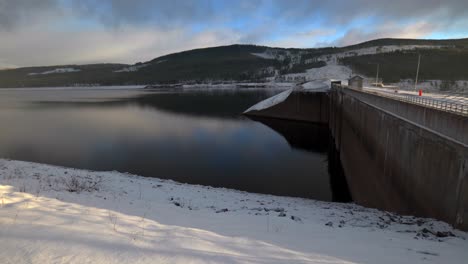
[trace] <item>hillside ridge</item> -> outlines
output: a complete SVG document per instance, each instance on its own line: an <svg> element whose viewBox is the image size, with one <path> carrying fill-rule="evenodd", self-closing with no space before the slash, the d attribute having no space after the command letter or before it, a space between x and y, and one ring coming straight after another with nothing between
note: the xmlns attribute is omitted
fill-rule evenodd
<svg viewBox="0 0 468 264"><path fill-rule="evenodd" d="M444 80L449 81L468 80L468 74L462 70L468 68L468 38L439 40L433 39L406 39L382 38L343 47L300 48L280 48L249 44L237 44L188 50L160 56L147 61L133 64L105 63L79 65L71 64L63 65L28 67L0 70L0 87L84 86L91 85L136 85L178 83L234 82L245 81L263 82L280 81L299 81L298 77L310 70L328 65L341 65L351 68L354 73L370 76L375 74L375 64L381 64L382 77L385 82L395 82L412 77L414 57L416 53L422 54L421 69L421 80ZM287 77L292 74L297 74L293 79Z"/></svg>

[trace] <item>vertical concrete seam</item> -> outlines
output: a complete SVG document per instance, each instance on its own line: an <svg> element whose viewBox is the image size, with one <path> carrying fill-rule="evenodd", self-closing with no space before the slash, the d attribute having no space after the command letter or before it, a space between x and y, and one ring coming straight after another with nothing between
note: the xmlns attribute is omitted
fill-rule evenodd
<svg viewBox="0 0 468 264"><path fill-rule="evenodd" d="M342 139L342 135L343 117L343 106L344 98L344 94L342 91L341 95L340 108L340 119L339 136L339 143L338 150L340 154L341 152Z"/></svg>
<svg viewBox="0 0 468 264"><path fill-rule="evenodd" d="M386 166L388 147L389 135L389 131L387 128L386 135L385 152L383 166L384 177L386 177L386 167L388 166Z"/></svg>
<svg viewBox="0 0 468 264"><path fill-rule="evenodd" d="M456 192L457 194L457 200L455 224L457 226L462 226L464 223L465 213L464 202L464 198L465 192L467 196L468 194L468 190L464 190L465 186L466 177L465 172L466 172L467 160L465 156L462 163L461 163L459 175L458 180L458 187Z"/></svg>

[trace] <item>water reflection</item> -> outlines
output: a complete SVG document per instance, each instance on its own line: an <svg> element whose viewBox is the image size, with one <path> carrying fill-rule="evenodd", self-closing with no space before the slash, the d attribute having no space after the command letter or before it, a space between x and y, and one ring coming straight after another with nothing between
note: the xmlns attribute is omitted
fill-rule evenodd
<svg viewBox="0 0 468 264"><path fill-rule="evenodd" d="M307 151L314 153L327 153L326 159L329 176L329 185L332 196L331 200L335 202L349 202L353 200L349 191L347 181L340 161L339 154L333 146L333 142L327 125L296 121L282 120L281 119L257 117L248 117L269 127L284 137L292 148Z"/></svg>
<svg viewBox="0 0 468 264"><path fill-rule="evenodd" d="M313 152L324 153L328 151L328 141L323 139L327 139L329 134L327 125L309 123L296 121L284 120L272 118L250 117L251 119L262 123L282 135L288 142L291 147Z"/></svg>
<svg viewBox="0 0 468 264"><path fill-rule="evenodd" d="M271 95L271 92L235 90L203 91L100 91L0 91L0 121L3 125L0 131L0 157L97 170L114 170L147 176L172 179L177 181L238 189L246 191L332 200L326 161L326 152L318 145L314 145L308 152L291 148L288 142L297 146L296 136L286 138L263 124L241 117L240 113L254 103ZM283 129L290 126L274 125Z"/></svg>
<svg viewBox="0 0 468 264"><path fill-rule="evenodd" d="M169 112L200 116L205 116L229 118L239 118L240 113L254 104L266 98L274 95L284 90L277 89L188 89L161 89L159 90L141 90L135 94L129 94L125 97L114 95L114 97L101 97L99 101L97 98L72 98L68 101L53 99L37 101L29 105L32 107L53 107L57 108L74 106L75 107L88 107L92 106L104 108L126 106L148 107Z"/></svg>

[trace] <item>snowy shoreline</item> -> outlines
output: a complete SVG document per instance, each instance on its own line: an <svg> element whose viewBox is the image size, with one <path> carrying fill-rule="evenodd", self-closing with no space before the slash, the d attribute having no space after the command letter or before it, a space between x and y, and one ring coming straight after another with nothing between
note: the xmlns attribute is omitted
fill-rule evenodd
<svg viewBox="0 0 468 264"><path fill-rule="evenodd" d="M186 184L154 178L148 178L116 172L95 172L27 162L0 159L0 258L7 263L117 263L207 263L455 263L461 263L468 258L468 234L452 228L446 224L435 220L396 215L355 205L316 201L307 199L250 193L228 189Z"/></svg>

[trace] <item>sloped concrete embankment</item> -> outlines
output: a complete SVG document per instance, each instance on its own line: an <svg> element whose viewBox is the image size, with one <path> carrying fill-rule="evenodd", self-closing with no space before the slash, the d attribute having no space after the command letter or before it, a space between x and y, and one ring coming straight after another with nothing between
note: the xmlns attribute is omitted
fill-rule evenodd
<svg viewBox="0 0 468 264"><path fill-rule="evenodd" d="M255 117L262 117L283 119L290 120L312 122L317 123L328 124L329 114L329 103L328 92L314 92L294 91L283 101L266 109L258 110L254 110L244 113L245 115Z"/></svg>

